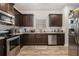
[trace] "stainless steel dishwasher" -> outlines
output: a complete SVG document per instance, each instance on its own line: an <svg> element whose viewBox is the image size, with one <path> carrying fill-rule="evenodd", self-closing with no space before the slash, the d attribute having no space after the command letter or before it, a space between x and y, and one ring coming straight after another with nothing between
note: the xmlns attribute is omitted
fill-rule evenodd
<svg viewBox="0 0 79 59"><path fill-rule="evenodd" d="M48 35L48 45L57 45L57 36L55 35Z"/></svg>

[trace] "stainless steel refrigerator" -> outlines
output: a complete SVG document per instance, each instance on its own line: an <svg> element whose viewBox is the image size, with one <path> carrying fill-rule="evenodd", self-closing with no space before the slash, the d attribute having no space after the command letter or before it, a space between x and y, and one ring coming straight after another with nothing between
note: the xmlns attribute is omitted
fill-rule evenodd
<svg viewBox="0 0 79 59"><path fill-rule="evenodd" d="M69 40L68 51L68 55L71 56L79 56L79 15L77 14L73 14L73 16L69 19L71 19L70 22L69 27L70 25L69 30Z"/></svg>

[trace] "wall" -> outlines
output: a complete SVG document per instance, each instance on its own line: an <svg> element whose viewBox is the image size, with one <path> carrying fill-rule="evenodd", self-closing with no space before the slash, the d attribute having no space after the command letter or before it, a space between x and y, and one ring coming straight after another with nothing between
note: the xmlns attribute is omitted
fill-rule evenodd
<svg viewBox="0 0 79 59"><path fill-rule="evenodd" d="M34 28L36 28L36 20L39 19L45 19L46 21L46 28L49 29L50 28L49 25L49 14L62 14L62 11L60 10L56 10L48 11L50 10L46 11L42 10L44 11L21 11L21 13L26 14L34 14ZM54 26L53 28L55 28ZM56 28L57 28L57 27L56 26Z"/></svg>
<svg viewBox="0 0 79 59"><path fill-rule="evenodd" d="M45 29L46 31L50 31L54 29L62 29L62 28L65 28L63 27L64 26L64 24L62 25L62 27L49 27L49 14L62 14L62 10L52 10L52 11L21 11L21 13L23 13L23 14L34 14L34 29L36 29L37 30L37 28L36 28L36 21L37 19L45 19L46 20L46 28L42 28L42 29ZM32 29L32 28L29 28L27 27L27 30ZM24 27L21 29L26 28L26 27ZM63 23L63 22L62 22Z"/></svg>
<svg viewBox="0 0 79 59"><path fill-rule="evenodd" d="M35 26L36 22L36 20L39 19L46 19L47 24L46 25L46 29L50 31L50 29L59 29L59 28L64 30L65 34L65 46L68 46L68 37L69 39L68 34L68 17L69 11L75 8L75 6L65 6L62 10L58 10L46 11L21 11L21 13L26 14L34 14L34 28L36 28L36 24ZM62 27L49 27L49 19L48 15L51 14L63 14L63 20L62 25L63 23ZM30 29L32 28L27 28Z"/></svg>

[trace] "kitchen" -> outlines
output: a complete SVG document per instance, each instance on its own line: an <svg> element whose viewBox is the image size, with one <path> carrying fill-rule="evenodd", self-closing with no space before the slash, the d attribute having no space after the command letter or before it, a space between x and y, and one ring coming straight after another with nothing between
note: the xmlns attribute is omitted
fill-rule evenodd
<svg viewBox="0 0 79 59"><path fill-rule="evenodd" d="M79 7L79 3L0 3L0 53L1 51L0 55L3 56L19 56L36 55L50 55L48 56L53 55L51 56L56 55L67 55L65 56L72 55L79 55L77 52L78 52L78 50L74 52L70 52L71 48L69 51L70 44L69 46L70 43L69 38L69 28L71 28L69 21L70 21L69 15L71 15L74 13L71 11L78 9L78 13L79 12L78 5ZM73 24L73 21L72 22ZM72 49L73 51L73 48Z"/></svg>

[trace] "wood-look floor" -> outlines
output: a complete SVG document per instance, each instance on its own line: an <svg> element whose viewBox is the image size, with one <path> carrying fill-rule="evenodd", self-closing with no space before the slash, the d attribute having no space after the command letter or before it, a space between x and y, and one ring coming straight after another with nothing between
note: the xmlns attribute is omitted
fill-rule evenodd
<svg viewBox="0 0 79 59"><path fill-rule="evenodd" d="M19 54L17 55L20 56L67 56L68 54L68 48L64 46L24 46L21 50Z"/></svg>

